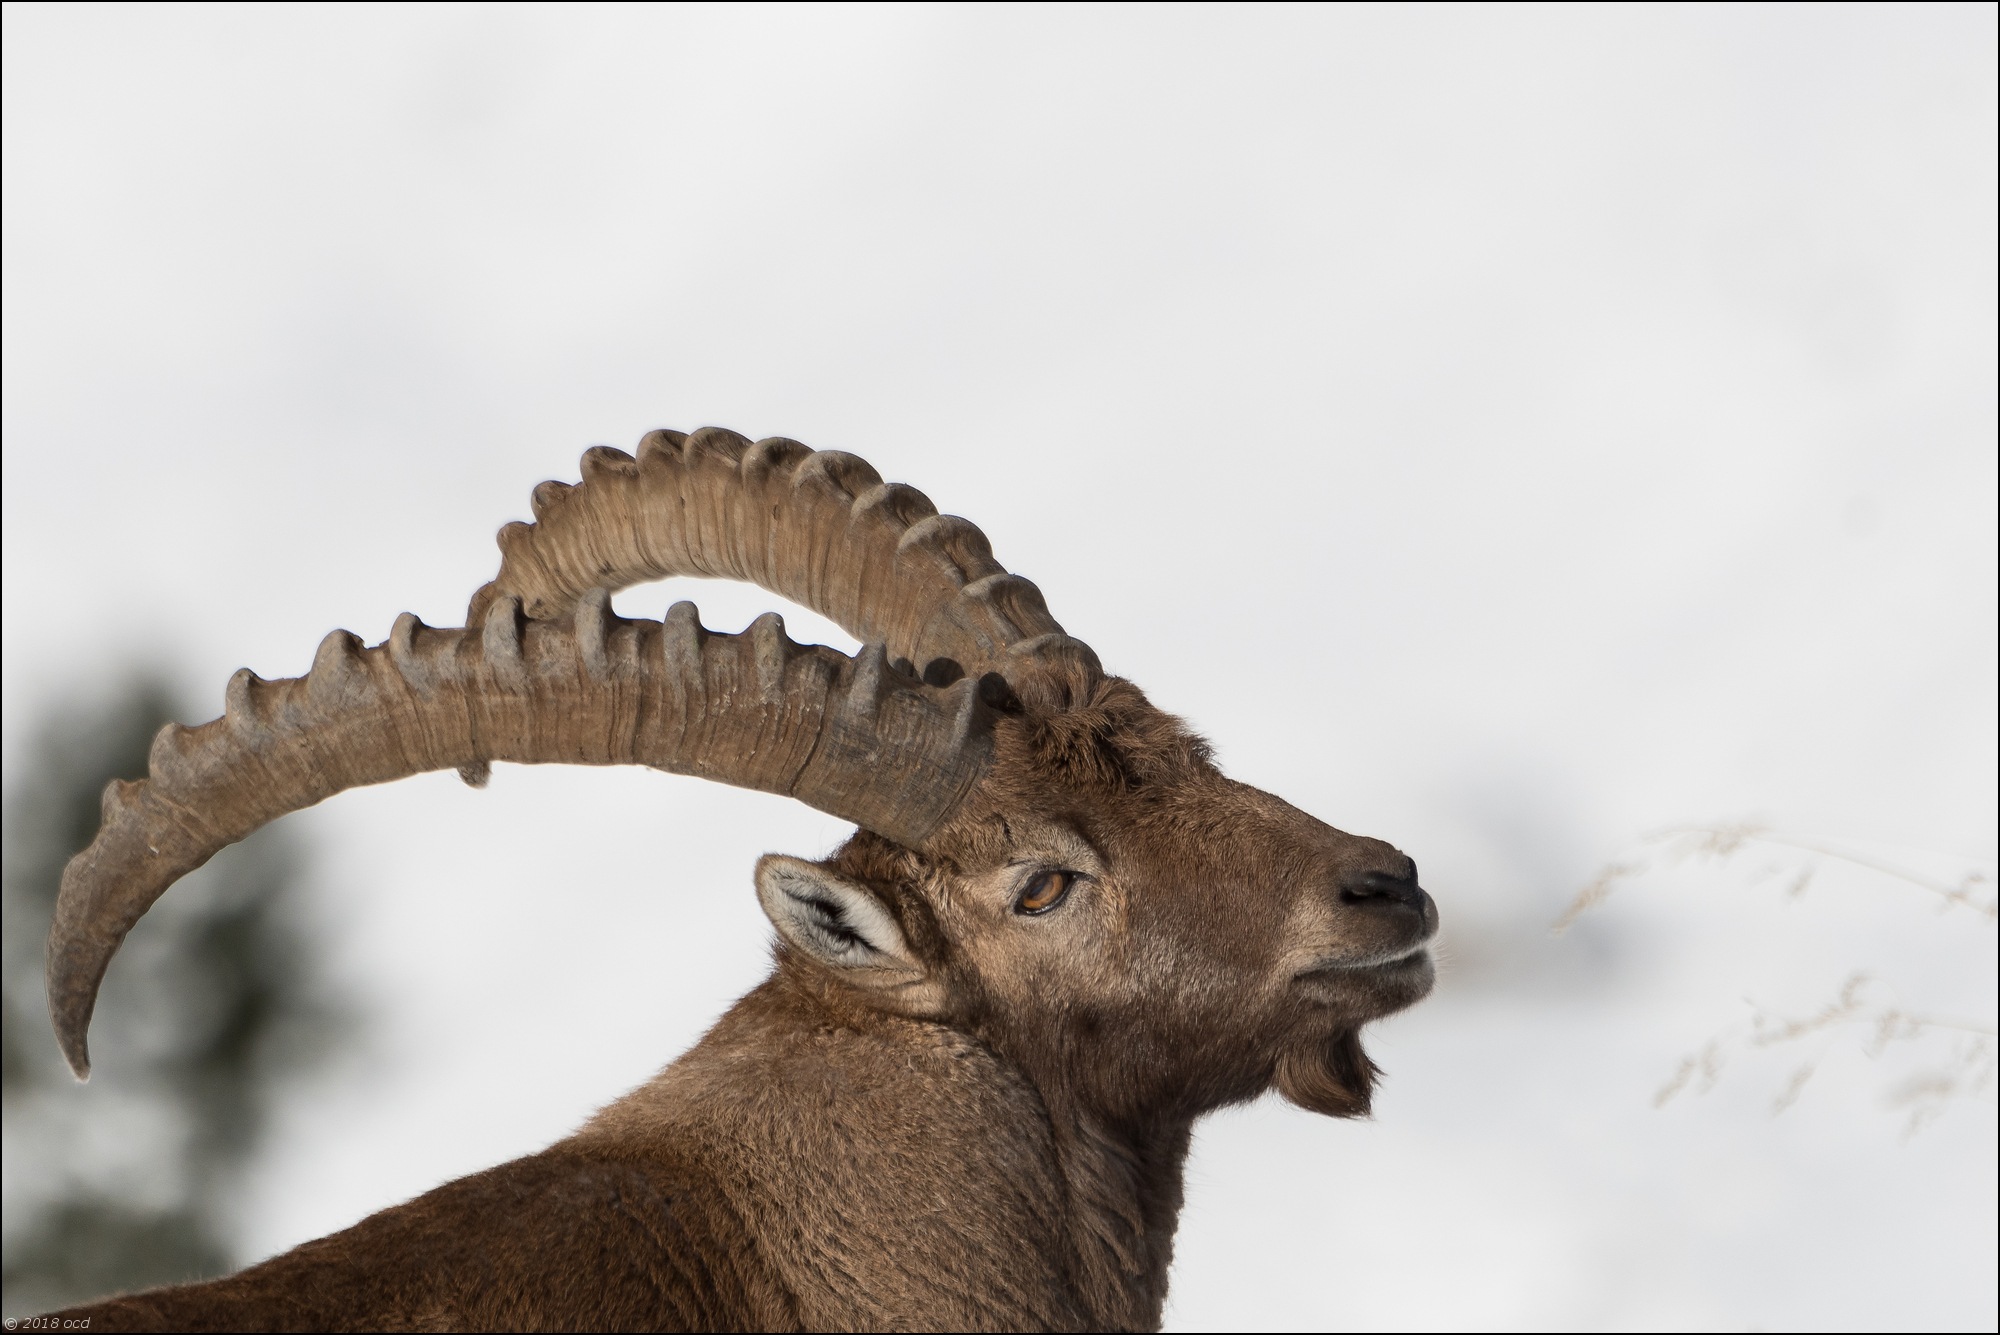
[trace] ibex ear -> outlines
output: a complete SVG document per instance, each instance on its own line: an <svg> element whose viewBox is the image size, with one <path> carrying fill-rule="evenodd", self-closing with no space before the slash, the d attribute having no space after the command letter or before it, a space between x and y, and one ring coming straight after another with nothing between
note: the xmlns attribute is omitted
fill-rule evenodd
<svg viewBox="0 0 2000 1335"><path fill-rule="evenodd" d="M895 919L870 890L816 863L769 853L757 863L756 880L761 905L787 944L857 985L881 991L929 992L929 970L911 949ZM921 1009L921 1000L913 994L907 999Z"/></svg>

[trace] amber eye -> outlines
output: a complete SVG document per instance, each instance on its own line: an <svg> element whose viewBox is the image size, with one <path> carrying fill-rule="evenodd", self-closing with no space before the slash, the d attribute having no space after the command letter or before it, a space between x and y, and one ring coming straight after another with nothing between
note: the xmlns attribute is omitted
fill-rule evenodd
<svg viewBox="0 0 2000 1335"><path fill-rule="evenodd" d="M1064 900L1077 878L1077 874L1067 870L1051 870L1038 873L1029 880L1016 901L1015 912L1025 914L1040 914L1051 910Z"/></svg>

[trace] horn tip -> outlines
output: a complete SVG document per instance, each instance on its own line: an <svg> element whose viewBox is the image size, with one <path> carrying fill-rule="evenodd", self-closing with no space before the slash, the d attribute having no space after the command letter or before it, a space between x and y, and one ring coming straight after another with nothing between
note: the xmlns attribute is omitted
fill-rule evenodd
<svg viewBox="0 0 2000 1335"><path fill-rule="evenodd" d="M76 987L71 962L56 955L53 949L48 987L49 1006L58 1047L78 1083L88 1082L92 1068L88 1045L88 1029L96 997L96 988L81 991Z"/></svg>
<svg viewBox="0 0 2000 1335"><path fill-rule="evenodd" d="M89 1082L92 1068L87 1049L80 1046L73 1051L66 1043L63 1047L65 1059L71 1070L76 1083L85 1085Z"/></svg>

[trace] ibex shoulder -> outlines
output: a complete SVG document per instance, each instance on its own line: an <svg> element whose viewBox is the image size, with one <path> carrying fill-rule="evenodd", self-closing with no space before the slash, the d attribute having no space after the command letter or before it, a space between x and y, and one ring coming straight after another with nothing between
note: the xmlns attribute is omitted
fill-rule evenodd
<svg viewBox="0 0 2000 1335"><path fill-rule="evenodd" d="M91 1318L90 1330L490 1330L562 1328L581 1305L598 1314L604 1330L797 1329L799 1319L738 1219L707 1175L695 1166L659 1156L641 1160L569 1142L453 1182L225 1279L110 1299L60 1315Z"/></svg>

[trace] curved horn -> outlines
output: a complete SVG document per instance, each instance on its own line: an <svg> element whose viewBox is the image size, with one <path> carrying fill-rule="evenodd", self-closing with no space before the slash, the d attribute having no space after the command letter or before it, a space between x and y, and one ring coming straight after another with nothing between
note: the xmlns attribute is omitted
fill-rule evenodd
<svg viewBox="0 0 2000 1335"><path fill-rule="evenodd" d="M709 427L689 435L661 430L643 437L637 458L605 446L582 455L580 484L544 482L533 491L534 524L510 523L497 534L504 558L498 576L474 596L469 621L494 597L516 596L532 616L557 616L587 591L683 575L750 581L827 616L864 642L879 641L934 683L1035 662L1061 661L1093 681L1103 672L1089 646L1064 634L1033 583L1002 568L981 531L965 519L941 515L921 491L887 483L863 459L777 437L753 443L734 433Z"/></svg>
<svg viewBox="0 0 2000 1335"><path fill-rule="evenodd" d="M88 1075L87 1028L104 970L128 931L173 882L264 823L348 789L453 766L475 772L495 760L529 763L640 764L790 796L906 845L918 845L949 816L984 771L991 747L981 683L968 678L948 688L929 687L892 669L879 643L851 659L830 648L798 646L770 613L737 637L704 631L691 604L678 603L662 622L622 620L601 592L580 599L567 622L525 620L513 597L492 598L477 629L433 630L405 612L384 644L368 649L345 630L327 635L306 678L266 682L241 669L228 684L225 716L194 729L169 724L154 740L149 779L106 787L100 833L66 866L48 946L47 987L59 1042L77 1075Z"/></svg>

